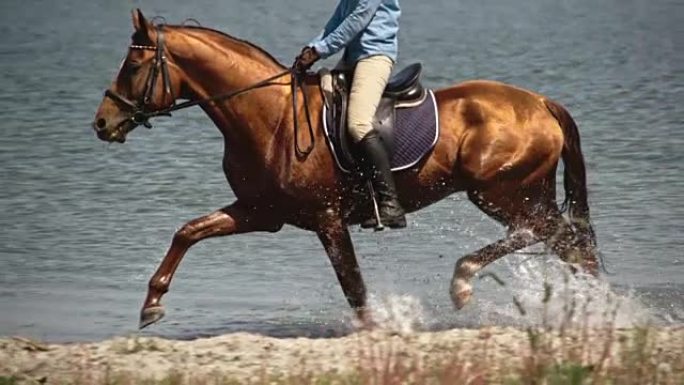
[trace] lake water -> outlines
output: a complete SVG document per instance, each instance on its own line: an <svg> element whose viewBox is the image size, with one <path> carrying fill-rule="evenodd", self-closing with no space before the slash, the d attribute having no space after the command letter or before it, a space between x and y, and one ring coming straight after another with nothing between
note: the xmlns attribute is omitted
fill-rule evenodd
<svg viewBox="0 0 684 385"><path fill-rule="evenodd" d="M107 145L95 138L89 123L126 50L131 32L130 9L140 6L148 16L159 15L176 24L191 16L205 25L257 43L286 64L320 29L334 6L334 0L77 1L2 0L0 12L0 335L24 335L58 341L89 340L134 332L148 280L166 250L174 231L188 220L230 203L234 198L221 173L222 142L217 129L199 109L188 110L157 123L152 131L138 128L124 145ZM622 302L619 323L650 322L680 325L684 320L684 50L684 3L680 0L521 0L515 1L403 0L400 64L421 60L425 66L425 84L437 88L475 77L500 80L541 92L565 104L579 123L589 175L590 203L601 252L610 272L598 283L572 278L567 285L583 300L590 299L597 312L608 306L611 294ZM165 299L167 318L144 333L181 338L246 330L277 336L328 336L348 332L351 315L326 256L314 235L288 226L276 234L245 235L204 241L189 251ZM554 257L523 254L509 256L486 268L506 281L506 288L489 279L475 280L475 299L465 310L454 312L448 296L448 285L456 258L499 238L504 230L470 204L463 194L458 194L411 216L408 230L375 234L352 231L358 254L377 311L390 327L436 328L538 322L538 311L522 318L511 303L513 294L539 311L543 277L563 287L563 276Z"/></svg>

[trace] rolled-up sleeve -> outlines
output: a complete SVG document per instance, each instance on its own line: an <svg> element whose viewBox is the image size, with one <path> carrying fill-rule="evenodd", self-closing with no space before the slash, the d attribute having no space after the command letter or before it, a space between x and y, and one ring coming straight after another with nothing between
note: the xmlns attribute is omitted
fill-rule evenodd
<svg viewBox="0 0 684 385"><path fill-rule="evenodd" d="M329 31L324 30L322 38L316 40L309 45L314 47L322 58L328 57L336 53L342 49L367 27L381 3L383 0L359 0L350 14L342 20L339 24ZM335 12L341 12L339 5ZM330 21L326 29L331 26Z"/></svg>

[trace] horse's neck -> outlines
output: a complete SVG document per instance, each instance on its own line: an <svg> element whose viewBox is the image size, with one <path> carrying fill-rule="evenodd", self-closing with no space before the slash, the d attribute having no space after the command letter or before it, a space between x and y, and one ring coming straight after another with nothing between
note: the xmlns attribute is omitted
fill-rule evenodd
<svg viewBox="0 0 684 385"><path fill-rule="evenodd" d="M274 75L284 69L254 48L245 43L225 37L210 36L214 32L202 31L194 31L180 36L176 39L182 46L174 53L186 77L187 88L185 97L192 99L202 99L243 89ZM256 158L264 157L275 130L281 120L287 98L288 87L279 85L255 89L228 100L201 106L220 130L229 144L236 148L230 149L251 154ZM280 82L286 84L288 79L284 77Z"/></svg>

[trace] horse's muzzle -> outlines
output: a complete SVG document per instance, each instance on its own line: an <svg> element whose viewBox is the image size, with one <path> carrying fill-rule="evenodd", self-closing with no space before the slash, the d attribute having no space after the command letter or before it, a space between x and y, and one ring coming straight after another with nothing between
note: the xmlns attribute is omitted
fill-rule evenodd
<svg viewBox="0 0 684 385"><path fill-rule="evenodd" d="M101 140L108 142L113 142L124 143L126 139L126 131L123 126L129 123L125 122L125 121L110 129L107 128L107 123L105 119L101 118L93 122L92 126L95 132L97 137Z"/></svg>

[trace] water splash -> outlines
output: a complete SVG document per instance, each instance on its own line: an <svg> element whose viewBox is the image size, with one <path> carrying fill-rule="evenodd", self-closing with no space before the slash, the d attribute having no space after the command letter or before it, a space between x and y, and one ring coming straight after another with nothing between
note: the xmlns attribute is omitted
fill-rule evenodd
<svg viewBox="0 0 684 385"><path fill-rule="evenodd" d="M511 301L513 306L508 306L509 316L518 318L523 325L576 326L584 325L593 327L610 324L616 327L628 327L647 324L653 322L654 316L651 312L636 296L631 290L625 293L616 292L607 281L580 273L572 274L566 264L551 256L530 258L524 255L510 256L506 261L512 277L506 281L507 291L512 294Z"/></svg>
<svg viewBox="0 0 684 385"><path fill-rule="evenodd" d="M409 295L387 294L372 294L369 298L369 303L373 313L373 319L381 329L403 334L407 334L415 331L421 328L426 322L424 309L419 298Z"/></svg>
<svg viewBox="0 0 684 385"><path fill-rule="evenodd" d="M659 309L650 307L634 291L612 285L602 277L598 279L582 273L572 274L568 265L562 262L554 255L545 255L543 249L533 249L530 254L518 254L510 255L482 271L472 282L475 288L473 300L464 309L455 310L450 301L445 285L432 286L422 293L401 294L396 291L396 285L392 285L370 296L369 301L374 317L380 328L400 333L407 333L424 330L442 330L456 327L507 326L521 327L546 325L552 328L567 327L599 327L608 326L625 328L657 323ZM491 278L492 273L504 283L500 284Z"/></svg>

